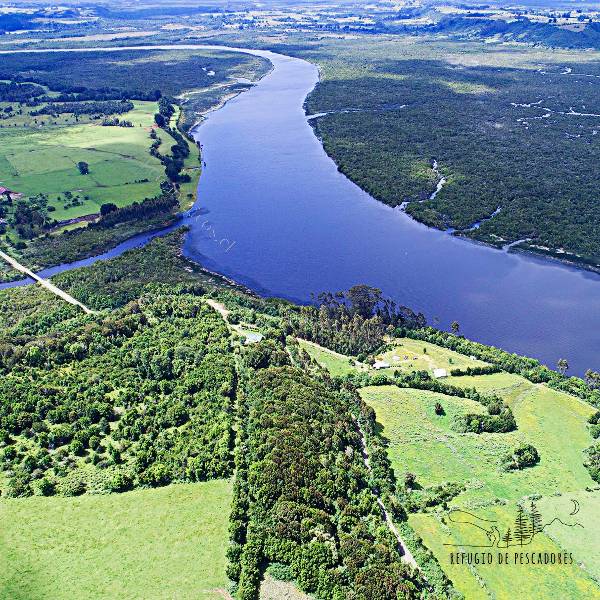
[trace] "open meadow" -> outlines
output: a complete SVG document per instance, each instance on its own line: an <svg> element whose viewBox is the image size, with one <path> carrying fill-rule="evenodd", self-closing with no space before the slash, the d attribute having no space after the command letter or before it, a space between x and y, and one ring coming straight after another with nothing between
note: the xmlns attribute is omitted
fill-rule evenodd
<svg viewBox="0 0 600 600"><path fill-rule="evenodd" d="M148 49L138 51L3 54L0 70L0 242L5 250L35 269L92 255L141 232L166 226L179 210L187 210L194 204L201 167L199 150L188 131L201 118L202 113L249 86L249 82L265 73L267 62L260 58L223 52L174 49L170 51ZM14 273L0 266L0 281L16 278ZM108 223L102 218L113 212ZM103 73L101 86L96 74Z"/></svg>
<svg viewBox="0 0 600 600"><path fill-rule="evenodd" d="M154 196L160 192L159 182L164 176L164 167L148 151L152 141L149 137L157 110L157 102L135 101L135 108L122 117L134 123L133 127L103 127L98 122L47 126L0 129L0 185L27 196L46 193L52 218L61 221L99 213L101 204L111 202L121 207ZM76 166L81 160L89 164L89 173L83 176Z"/></svg>
<svg viewBox="0 0 600 600"><path fill-rule="evenodd" d="M0 501L0 517L2 524L0 539L0 596L3 600L95 598L196 598L204 600L215 600L223 597L221 591L228 585L225 574L228 518L232 484L224 479L205 483L174 485L165 488L134 491L128 493L71 498L57 497L53 498L37 497Z"/></svg>
<svg viewBox="0 0 600 600"><path fill-rule="evenodd" d="M409 523L433 553L458 590L468 599L503 598L591 598L600 594L600 556L595 545L599 499L597 488L583 465L583 452L591 443L586 421L595 409L576 397L531 382L519 376L502 372L489 375L448 377L441 381L458 387L475 388L481 393L498 395L511 407L517 423L517 430L506 433L458 433L453 425L457 418L467 414L485 414L484 406L472 400L428 391L387 385L361 388L361 396L374 410L392 467L401 487L407 472L415 476L417 489L426 492L457 483L461 491L436 505L409 514ZM525 550L546 553L572 553L573 564L531 566L524 564L457 564L449 560L452 551L506 551L502 537L514 525L517 506L521 503L529 511L533 499L547 527L536 536L529 547L508 546L509 552ZM393 365L372 373L390 374L396 370L404 372L481 366L485 363L426 342L403 338L389 343L392 348L375 357ZM346 357L312 344L303 343L303 348L320 364L334 375L345 375L353 370ZM540 461L535 467L506 471L502 460L521 444L532 444L539 453ZM465 521L463 510L489 521L495 527L492 547L485 533ZM575 499L581 508L576 517L571 515ZM436 414L437 404L443 406L443 414Z"/></svg>

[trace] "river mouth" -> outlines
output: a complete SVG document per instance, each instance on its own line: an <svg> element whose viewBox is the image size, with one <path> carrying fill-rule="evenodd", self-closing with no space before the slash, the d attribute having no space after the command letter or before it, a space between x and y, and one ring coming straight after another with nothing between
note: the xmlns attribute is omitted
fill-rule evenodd
<svg viewBox="0 0 600 600"><path fill-rule="evenodd" d="M217 49L244 52L268 58L274 66L270 73L248 90L228 101L194 129L194 136L202 145L205 168L200 179L196 206L174 226L186 225L191 229L184 244L184 255L211 269L262 293L307 303L320 291L345 289L362 282L376 287L399 303L425 313L430 324L446 329L456 319L467 337L536 358L553 367L559 358L568 358L573 373L582 374L589 368L599 370L600 358L600 276L536 257L509 253L464 240L413 221L408 215L378 202L340 173L317 139L304 110L304 100L319 80L317 67L303 60L266 51L216 46L180 46L184 48ZM141 235L100 256L43 271L44 276L109 258L143 244L157 233ZM116 49L147 49L143 45Z"/></svg>

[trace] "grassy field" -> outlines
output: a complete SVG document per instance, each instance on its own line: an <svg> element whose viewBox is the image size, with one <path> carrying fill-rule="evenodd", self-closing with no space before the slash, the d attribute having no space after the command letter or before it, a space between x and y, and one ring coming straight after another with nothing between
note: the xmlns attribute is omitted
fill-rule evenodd
<svg viewBox="0 0 600 600"><path fill-rule="evenodd" d="M304 340L299 340L300 347L304 350L319 364L330 372L334 376L341 376L352 372L357 369L350 364L348 357L330 350L312 342Z"/></svg>
<svg viewBox="0 0 600 600"><path fill-rule="evenodd" d="M99 212L101 203L109 202L124 206L159 193L159 182L164 176L164 167L147 152L152 142L149 135L157 107L156 103L137 101L134 109L122 117L132 122L134 127L104 127L96 123L85 123L56 126L25 127L16 129L5 128L0 130L0 180L4 186L28 196L43 193L49 196L48 206L54 207L51 217L59 221ZM88 162L90 170L89 175L81 175L76 167L79 161ZM81 204L74 206L65 196L66 191L78 198ZM167 134L160 132L160 137L167 138Z"/></svg>
<svg viewBox="0 0 600 600"><path fill-rule="evenodd" d="M459 434L451 430L451 421L456 414L481 411L481 406L471 401L418 390L378 387L362 389L363 398L375 409L384 436L390 441L389 455L399 480L407 471L416 474L418 481L424 488L450 481L464 483L466 490L449 503L449 508L473 511L480 517L496 521L500 534L513 525L517 503L525 496L543 496L539 504L545 523L555 517L569 522L570 498L585 494L582 490L594 484L582 464L582 450L590 444L585 422L594 409L575 398L528 382L518 377L504 373L486 376L453 378L452 383L498 393L510 404L517 420L518 430L507 434ZM600 592L590 575L600 579L597 559L586 561L586 571L575 565L552 566L534 569L527 565L484 565L470 566L449 564L450 550L473 550L464 545L485 542L471 526L452 522L447 512L441 510L411 515L409 522L433 552L457 587L468 598L552 597L571 598L589 598ZM575 556L588 556L589 539L585 542L580 532L554 524L549 537L541 533L530 550L546 552L572 551ZM508 472L502 471L500 458L522 442L532 443L540 453L540 463L533 468ZM582 502L581 520L586 527L595 528L594 509L598 507L596 503ZM435 402L440 402L447 414L439 418L434 411ZM458 544L454 548L443 544Z"/></svg>
<svg viewBox="0 0 600 600"><path fill-rule="evenodd" d="M516 431L504 434L459 434L452 427L454 417L461 414L484 412L482 405L473 401L426 391L385 386L363 388L360 395L375 409L382 436L389 442L388 454L400 485L406 472L415 473L418 485L426 489L449 482L461 483L466 489L448 503L448 509L438 507L411 514L408 521L438 560L447 574L467 599L506 598L590 598L600 596L600 553L597 548L597 513L600 507L600 492L584 491L596 487L583 466L583 450L591 443L585 420L594 412L592 407L578 399L508 373L490 375L451 377L443 381L459 387L474 387L481 392L499 394L513 410L518 426ZM480 517L494 521L501 537L514 523L517 503L531 503L526 497L535 498L545 524L556 517L571 525L575 517L586 529L554 523L537 536L527 551L573 554L573 565L460 565L450 563L451 551L482 551L469 545L489 542L480 531L452 516L452 510L468 510ZM377 356L402 371L462 368L484 364L434 345L400 338L391 350ZM534 444L540 455L540 463L533 468L507 472L501 467L502 457L516 448L521 443ZM342 375L353 369L347 357L302 341L303 348L318 362L333 374ZM573 500L580 502L578 517L571 516ZM435 415L436 402L442 404L446 415Z"/></svg>
<svg viewBox="0 0 600 600"><path fill-rule="evenodd" d="M19 600L90 598L178 598L210 600L224 597L220 590L228 586L225 574L228 516L232 485L227 481L212 481L206 483L170 486L165 488L101 496L86 496L75 498L36 498L0 501L1 534L0 539L0 599Z"/></svg>
<svg viewBox="0 0 600 600"><path fill-rule="evenodd" d="M448 371L458 368L465 369L469 367L483 366L487 363L465 356L427 342L405 338L400 338L394 345L393 349L376 356L377 360L387 361L391 366L390 371L398 369L404 372L423 370L432 373L435 368L442 368Z"/></svg>
<svg viewBox="0 0 600 600"><path fill-rule="evenodd" d="M391 365L389 369L381 369L381 372L391 374L397 370L408 373L414 371L426 371L432 374L434 369L443 368L449 371L456 368L465 369L469 367L484 366L486 363L440 347L430 343L406 338L400 338L392 341L393 348L377 355L375 359L387 362ZM343 375L355 371L357 367L349 362L348 357L304 340L300 340L301 347L322 366L329 370L332 375ZM365 368L361 364L360 368Z"/></svg>

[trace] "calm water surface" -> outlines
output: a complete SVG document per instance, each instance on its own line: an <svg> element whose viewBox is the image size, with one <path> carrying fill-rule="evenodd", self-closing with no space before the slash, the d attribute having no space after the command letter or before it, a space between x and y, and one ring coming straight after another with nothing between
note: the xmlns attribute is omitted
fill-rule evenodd
<svg viewBox="0 0 600 600"><path fill-rule="evenodd" d="M547 261L504 252L461 240L418 224L401 212L379 203L339 173L309 126L303 108L304 99L318 80L317 68L304 61L262 51L251 52L268 58L274 65L273 71L249 91L233 99L209 117L196 131L206 165L200 182L197 209L180 221L191 227L183 252L208 268L231 277L266 295L274 295L307 302L312 292L345 289L359 282L379 287L398 302L425 313L431 323L447 328L452 320L458 320L465 336L540 359L553 367L560 356L569 359L571 372L581 374L588 368L600 369L600 276ZM144 244L152 235L142 235L98 257L42 272L47 275L121 254L126 249Z"/></svg>
<svg viewBox="0 0 600 600"><path fill-rule="evenodd" d="M400 303L424 312L430 321L447 328L452 320L458 320L464 334L477 340L540 359L553 366L560 357L568 358L573 372L600 367L600 276L547 261L508 253L471 243L416 223L401 212L376 201L338 172L334 162L327 156L306 119L302 103L317 81L317 68L304 61L261 51L275 66L274 70L249 92L240 95L212 114L196 132L206 164L199 186L198 206L209 211L190 220L194 224L183 248L188 256L265 294L306 301L312 292L344 289L359 282L377 286Z"/></svg>

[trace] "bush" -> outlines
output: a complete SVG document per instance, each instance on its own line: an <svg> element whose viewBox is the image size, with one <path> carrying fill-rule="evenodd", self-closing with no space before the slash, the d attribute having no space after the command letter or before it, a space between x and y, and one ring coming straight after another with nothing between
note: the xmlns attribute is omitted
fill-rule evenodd
<svg viewBox="0 0 600 600"><path fill-rule="evenodd" d="M266 573L275 579L281 581L292 581L294 578L291 567L287 565L280 563L272 563L267 569Z"/></svg>
<svg viewBox="0 0 600 600"><path fill-rule="evenodd" d="M588 419L588 423L593 424L595 425L600 423L600 411L596 411L595 413L591 415Z"/></svg>
<svg viewBox="0 0 600 600"><path fill-rule="evenodd" d="M540 460L539 454L536 448L530 444L522 444L511 453L507 454L503 459L503 465L506 470L520 470L529 467L535 466Z"/></svg>
<svg viewBox="0 0 600 600"><path fill-rule="evenodd" d="M588 470L592 479L600 484L600 443L596 443L596 444L585 450L586 459L584 464Z"/></svg>

